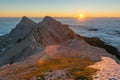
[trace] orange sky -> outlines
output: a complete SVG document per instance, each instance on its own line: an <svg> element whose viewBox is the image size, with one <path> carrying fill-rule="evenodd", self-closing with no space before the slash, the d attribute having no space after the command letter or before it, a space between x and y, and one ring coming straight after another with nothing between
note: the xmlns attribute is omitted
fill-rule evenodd
<svg viewBox="0 0 120 80"><path fill-rule="evenodd" d="M24 16L33 17L42 17L46 16L59 17L77 17L80 13L84 14L84 16L89 17L120 17L120 4L119 6L120 0L91 0L93 1L89 0L75 0L77 1L73 0L43 0L44 1L40 0L4 0L0 2L0 17L20 17Z"/></svg>

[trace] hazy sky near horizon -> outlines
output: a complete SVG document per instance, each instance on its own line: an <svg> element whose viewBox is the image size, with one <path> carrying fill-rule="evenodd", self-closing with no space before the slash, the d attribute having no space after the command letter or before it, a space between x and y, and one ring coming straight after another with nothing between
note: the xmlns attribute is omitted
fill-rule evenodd
<svg viewBox="0 0 120 80"><path fill-rule="evenodd" d="M76 17L81 13L85 15L85 16L92 17L120 17L120 0L0 0L0 17L19 17L23 16L36 17L42 17L48 15L48 16L59 17Z"/></svg>

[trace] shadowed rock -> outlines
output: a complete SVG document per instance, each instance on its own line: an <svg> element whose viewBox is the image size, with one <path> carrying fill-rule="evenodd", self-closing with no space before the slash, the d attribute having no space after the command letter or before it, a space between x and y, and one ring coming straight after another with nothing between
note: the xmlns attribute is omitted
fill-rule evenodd
<svg viewBox="0 0 120 80"><path fill-rule="evenodd" d="M91 38L80 36L80 37L86 41L88 43L93 46L94 46L98 47L103 48L108 52L113 55L115 55L120 61L120 53L116 48L109 45L105 44L106 43L101 40L97 38Z"/></svg>
<svg viewBox="0 0 120 80"><path fill-rule="evenodd" d="M16 26L6 37L2 38L2 40L5 44L6 43L8 44L0 48L2 49L0 50L5 49L5 50L0 52L0 65L14 63L14 62L24 60L26 57L31 55L37 52L38 51L40 50L38 49L42 49L42 47L39 43L38 44L35 40L33 35L37 29L38 25L38 24L32 21L28 18L27 17L23 17L20 22L20 24L19 22Z"/></svg>

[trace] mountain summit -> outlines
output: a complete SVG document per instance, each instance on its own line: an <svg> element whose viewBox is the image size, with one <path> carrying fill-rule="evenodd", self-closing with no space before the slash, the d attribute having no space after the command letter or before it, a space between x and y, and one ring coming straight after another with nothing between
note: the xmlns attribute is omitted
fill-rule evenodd
<svg viewBox="0 0 120 80"><path fill-rule="evenodd" d="M24 16L21 20L11 32L0 40L4 42L4 44L1 44L0 51L1 49L0 56L1 54L0 63L1 66L5 64L9 64L13 63L17 61L20 61L31 55L40 51L41 51L41 49L48 45L52 45L59 44L63 43L69 40L71 40L75 38L75 33L71 30L69 29L67 25L64 25L52 18L47 16L47 17L44 18L43 21L38 24L34 22L28 18Z"/></svg>
<svg viewBox="0 0 120 80"><path fill-rule="evenodd" d="M106 56L114 58L113 56L108 53L103 49L89 45L88 43L83 40L83 38L74 33L69 27L68 25L65 25L58 21L48 16L45 17L42 22L36 23L28 18L24 16L22 19L10 33L6 35L0 37L0 66L2 66L0 69L0 79L7 80L29 79L33 80L38 76L39 76L41 80L55 80L59 78L63 80L67 79L69 78L74 80L83 79L89 79L91 80L91 74L95 72L95 70L87 68L87 66L101 60L101 56ZM82 77L83 73L85 77Z"/></svg>

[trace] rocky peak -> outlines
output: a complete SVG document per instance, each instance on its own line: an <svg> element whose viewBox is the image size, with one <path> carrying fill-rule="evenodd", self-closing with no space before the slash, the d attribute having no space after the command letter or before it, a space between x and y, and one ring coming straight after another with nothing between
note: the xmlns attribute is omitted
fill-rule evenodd
<svg viewBox="0 0 120 80"><path fill-rule="evenodd" d="M89 76L92 75L96 69L94 70L91 68L87 69L89 65L90 65L97 61L101 61L101 57L104 56L115 58L110 55L103 49L101 47L106 47L111 50L113 48L110 48L103 43L98 40L85 38L81 36L76 35L68 26L61 23L50 17L46 16L43 20L43 21L38 24L34 22L28 18L24 16L18 25L13 29L9 35L9 37L5 35L0 38L0 66L4 66L0 68L0 80L20 80L18 79L24 80L29 79L27 80L32 80L37 79L37 77L41 78L41 80L60 79L65 80L69 78L74 78L71 80L77 80L79 79L90 80L86 78L88 77L91 79L93 79ZM90 42L92 46L91 46L85 42ZM83 71L83 74L78 74L78 70L82 73ZM77 70L77 71L71 72L73 69ZM101 48L93 47L96 46L101 46L99 47ZM88 74L88 70L89 72L91 74ZM56 67L54 69L53 65L54 66ZM55 64L58 63L59 61L59 64ZM11 40L8 39L10 38ZM48 68L47 70L45 69Z"/></svg>
<svg viewBox="0 0 120 80"><path fill-rule="evenodd" d="M47 16L43 19L43 22L46 22L48 24L53 24L51 25L55 24L54 25L57 23L61 24L60 23L60 22L51 17Z"/></svg>
<svg viewBox="0 0 120 80"><path fill-rule="evenodd" d="M20 22L21 23L30 22L34 22L28 18L29 17L23 16Z"/></svg>
<svg viewBox="0 0 120 80"><path fill-rule="evenodd" d="M38 41L41 41L44 46L56 44L60 44L65 42L69 40L71 40L75 38L75 34L72 30L68 28L68 25L65 25L56 20L55 19L48 16L46 16L43 20L43 21L38 24L38 29L41 35L39 36L43 39Z"/></svg>
<svg viewBox="0 0 120 80"><path fill-rule="evenodd" d="M37 29L38 24L25 16L21 19L20 23L18 23L14 29L10 32L10 36L20 37L19 36L19 35L23 35L24 36L28 35L32 32Z"/></svg>
<svg viewBox="0 0 120 80"><path fill-rule="evenodd" d="M34 54L40 51L44 48L49 45L55 45L64 43L68 41L70 41L74 39L76 34L70 29L69 29L67 25L65 25L50 17L46 16L43 20L43 21L38 24L34 22L28 18L24 16L21 20L20 23L18 23L14 29L10 32L11 33L7 35L10 36L3 39L5 40L9 40L7 44L3 49L5 48L6 49L2 52L0 52L0 54L4 54L4 56L1 56L0 59L0 66L4 65L5 64L9 64L19 61L23 60L22 59Z"/></svg>
<svg viewBox="0 0 120 80"><path fill-rule="evenodd" d="M55 21L55 22L57 21L53 18L48 16L45 16L43 20L44 21L46 22L49 21L47 22L51 21Z"/></svg>

